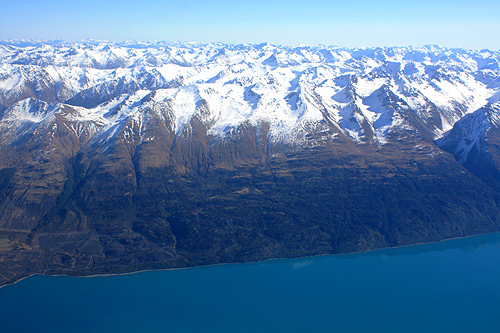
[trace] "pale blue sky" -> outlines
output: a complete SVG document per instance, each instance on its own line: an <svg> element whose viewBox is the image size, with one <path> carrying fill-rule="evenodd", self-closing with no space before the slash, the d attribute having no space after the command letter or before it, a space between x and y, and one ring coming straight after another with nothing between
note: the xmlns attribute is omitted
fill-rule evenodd
<svg viewBox="0 0 500 333"><path fill-rule="evenodd" d="M58 0L1 0L0 39L54 39L77 40L89 38L115 41L128 40L147 40L252 43L266 42L289 45L301 44L314 45L321 44L351 47L372 46L421 46L425 44L438 44L449 47L500 49L500 0L476 0L472 1L448 0L393 1L383 0L333 1L323 0L311 2L290 0L265 1L261 0L234 1L224 0L201 1L197 0L173 1L147 0L140 1L112 0L62 1Z"/></svg>

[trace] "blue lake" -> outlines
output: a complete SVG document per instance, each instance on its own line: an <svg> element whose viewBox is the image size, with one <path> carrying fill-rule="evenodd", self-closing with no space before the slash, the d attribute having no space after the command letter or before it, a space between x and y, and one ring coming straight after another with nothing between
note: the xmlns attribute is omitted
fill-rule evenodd
<svg viewBox="0 0 500 333"><path fill-rule="evenodd" d="M0 289L0 332L500 332L500 233L438 243L375 251L369 253L268 261L259 263L223 265L179 270L148 272L126 275L86 278L34 276L15 284Z"/></svg>

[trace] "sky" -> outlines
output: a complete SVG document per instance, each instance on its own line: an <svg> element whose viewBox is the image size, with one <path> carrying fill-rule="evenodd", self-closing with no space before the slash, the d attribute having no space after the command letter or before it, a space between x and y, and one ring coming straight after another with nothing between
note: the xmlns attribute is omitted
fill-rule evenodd
<svg viewBox="0 0 500 333"><path fill-rule="evenodd" d="M416 1L360 0L321 0L317 1L251 0L238 1L222 0L203 1L199 0L170 1L150 0L135 1L127 0L88 0L84 1L38 0L0 0L2 17L0 21L0 39L59 39L73 41L88 39L115 41L131 40L150 41L154 40L192 42L256 43L266 42L281 45L336 45L342 47L403 46L422 46L426 44L436 44L447 47L500 50L500 0L420 0Z"/></svg>

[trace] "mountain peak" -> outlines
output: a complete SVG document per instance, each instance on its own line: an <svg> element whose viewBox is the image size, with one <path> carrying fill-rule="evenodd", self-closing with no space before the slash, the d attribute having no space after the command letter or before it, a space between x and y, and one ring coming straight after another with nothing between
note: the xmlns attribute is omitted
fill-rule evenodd
<svg viewBox="0 0 500 333"><path fill-rule="evenodd" d="M499 53L428 46L421 48L347 48L214 43L110 42L88 40L77 43L26 41L0 43L0 228L14 248L0 251L0 282L38 272L88 274L259 260L271 257L289 257L350 252L433 241L499 230L500 161L499 100L500 82Z"/></svg>

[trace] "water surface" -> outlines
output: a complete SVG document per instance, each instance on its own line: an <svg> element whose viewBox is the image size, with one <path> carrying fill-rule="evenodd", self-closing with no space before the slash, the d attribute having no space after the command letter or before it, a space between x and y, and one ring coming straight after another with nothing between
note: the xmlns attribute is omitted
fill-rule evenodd
<svg viewBox="0 0 500 333"><path fill-rule="evenodd" d="M438 243L376 251L368 253L286 260L274 260L258 263L225 265L92 278L34 276L11 286L0 289L0 323L2 332L498 332L500 325L500 233Z"/></svg>

